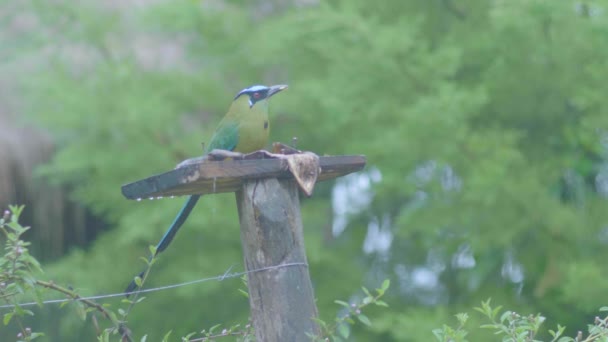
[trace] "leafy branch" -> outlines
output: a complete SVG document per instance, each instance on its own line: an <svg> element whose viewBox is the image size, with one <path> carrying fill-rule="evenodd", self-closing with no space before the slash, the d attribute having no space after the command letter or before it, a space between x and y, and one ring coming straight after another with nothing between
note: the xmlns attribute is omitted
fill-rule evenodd
<svg viewBox="0 0 608 342"><path fill-rule="evenodd" d="M366 296L360 302L354 303L350 303L340 300L336 300L335 303L344 307L348 311L343 315L338 317L330 324L319 319L315 319L319 324L322 330L320 336L309 335L313 341L344 341L348 339L350 335L350 325L356 324L355 319L367 326L371 326L372 324L368 317L362 313L364 308L372 304L383 307L388 307L388 304L381 299L390 286L390 279L385 279L380 288L376 289L373 296L368 289L364 287L361 288Z"/></svg>
<svg viewBox="0 0 608 342"><path fill-rule="evenodd" d="M209 342L214 341L219 338L226 337L237 337L239 341L244 342L248 342L255 341L252 324L250 322L244 326L246 327L241 328L239 323L228 328L224 328L219 332L216 331L222 326L218 324L206 330L202 330L201 333L202 336L197 338L191 338L197 334L195 333L188 334L181 339L185 342Z"/></svg>
<svg viewBox="0 0 608 342"><path fill-rule="evenodd" d="M480 328L493 330L494 334L503 336L502 341L509 342L542 342L536 338L546 318L540 314L532 315L522 315L513 311L505 311L501 314L502 306L492 307L489 299L481 304L481 306L473 309L481 314L491 323L481 325ZM593 324L588 326L588 334L585 338L583 331L578 331L576 337L563 336L566 327L558 324L556 330L549 330L548 332L552 337L550 342L593 342L608 341L608 316L603 318L596 316ZM456 316L460 326L455 329L445 325L440 329L435 329L433 333L438 341L443 342L466 342L466 337L469 333L463 328L468 319L467 313L461 313ZM608 307L601 307L600 312L608 312Z"/></svg>
<svg viewBox="0 0 608 342"><path fill-rule="evenodd" d="M21 236L31 228L21 226L18 221L19 217L25 206L9 206L9 210L5 211L0 221L0 230L5 238L5 253L0 259L0 298L13 307L11 311L3 315L3 323L6 327L13 320L20 330L17 336L18 341L31 341L45 334L33 331L24 325L23 320L25 316L34 316L34 312L23 308L17 300L23 295L31 295L38 304L42 306L41 288L52 290L66 296L74 301L82 313L82 319L86 318L86 314L90 312L98 312L111 323L111 327L105 330L106 334L119 333L122 341L132 341L129 331L124 322L118 319L116 314L105 307L91 300L84 299L72 289L60 286L51 281L37 280L33 272L42 272L39 262L29 254L28 247L30 243L22 240ZM102 332L97 334L101 336Z"/></svg>

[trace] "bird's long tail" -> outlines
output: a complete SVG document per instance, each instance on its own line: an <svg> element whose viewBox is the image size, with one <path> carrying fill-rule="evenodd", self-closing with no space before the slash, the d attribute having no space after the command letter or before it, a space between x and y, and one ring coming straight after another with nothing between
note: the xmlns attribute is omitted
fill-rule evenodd
<svg viewBox="0 0 608 342"><path fill-rule="evenodd" d="M157 245L154 257L166 249L173 239L178 231L186 220L198 201L201 195L191 195L185 203L180 211L170 226ZM126 296L128 297L130 292L134 291L138 287L134 280L132 280L125 290ZM148 269L150 267L146 267L138 276L138 277L142 278Z"/></svg>

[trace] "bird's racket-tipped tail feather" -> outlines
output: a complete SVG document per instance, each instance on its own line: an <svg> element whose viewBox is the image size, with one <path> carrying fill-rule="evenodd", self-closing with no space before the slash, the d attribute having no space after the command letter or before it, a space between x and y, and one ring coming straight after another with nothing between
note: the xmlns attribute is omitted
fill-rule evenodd
<svg viewBox="0 0 608 342"><path fill-rule="evenodd" d="M154 257L155 257L161 252L166 249L173 239L178 231L186 220L200 197L200 195L191 195L186 202L174 220L169 228L163 236L157 245L155 250ZM136 283L134 278L124 291L127 297L129 297L130 293L137 289L138 285ZM143 278L149 266L137 276L140 278Z"/></svg>
<svg viewBox="0 0 608 342"><path fill-rule="evenodd" d="M173 239L177 232L181 227L188 217L190 213L198 201L201 195L191 195L186 202L167 231L161 239L157 245L156 249L155 256L166 249Z"/></svg>

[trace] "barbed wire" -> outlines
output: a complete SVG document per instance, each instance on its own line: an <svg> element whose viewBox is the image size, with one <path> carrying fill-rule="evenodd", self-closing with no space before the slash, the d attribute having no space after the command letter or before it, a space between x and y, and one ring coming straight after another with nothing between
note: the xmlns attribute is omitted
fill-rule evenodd
<svg viewBox="0 0 608 342"><path fill-rule="evenodd" d="M248 274L272 270L288 267L299 266L303 266L308 267L308 264L303 262L294 262L264 267L246 271L230 273L234 266L234 265L229 267L224 274L212 277L203 278L191 281L157 287L155 288L143 289L130 292L124 292L76 298L65 298L42 301L41 304L56 304L73 301L96 300L119 297L129 294L133 294L137 293L141 294L161 291L215 280L222 281L226 279L241 277ZM18 304L19 307L39 305L39 302L28 302L24 303ZM13 309L18 305L10 305L0 305L0 309Z"/></svg>

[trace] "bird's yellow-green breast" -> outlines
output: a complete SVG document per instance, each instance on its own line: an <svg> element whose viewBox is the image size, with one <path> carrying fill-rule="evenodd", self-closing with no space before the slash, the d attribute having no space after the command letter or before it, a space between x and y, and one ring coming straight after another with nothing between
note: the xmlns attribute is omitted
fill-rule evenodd
<svg viewBox="0 0 608 342"><path fill-rule="evenodd" d="M221 149L244 153L249 153L264 148L268 141L270 126L268 115L268 102L271 96L287 88L287 85L277 85L268 87L257 85L242 90L237 94L224 118L220 122L208 146L207 151L215 149Z"/></svg>

